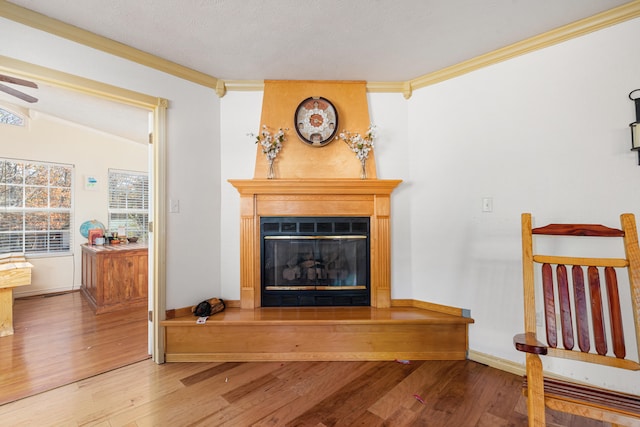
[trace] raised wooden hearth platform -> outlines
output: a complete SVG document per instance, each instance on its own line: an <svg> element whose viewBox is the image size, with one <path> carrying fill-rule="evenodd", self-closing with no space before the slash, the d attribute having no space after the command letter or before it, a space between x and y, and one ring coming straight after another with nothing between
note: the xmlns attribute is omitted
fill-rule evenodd
<svg viewBox="0 0 640 427"><path fill-rule="evenodd" d="M166 362L276 361L297 361L314 360L335 361L358 360L462 360L467 357L468 343L468 325L474 322L472 318L413 307L374 308L370 307L289 307L245 309L230 308L209 318L205 324L197 325L195 316L185 316L163 321L166 337Z"/></svg>

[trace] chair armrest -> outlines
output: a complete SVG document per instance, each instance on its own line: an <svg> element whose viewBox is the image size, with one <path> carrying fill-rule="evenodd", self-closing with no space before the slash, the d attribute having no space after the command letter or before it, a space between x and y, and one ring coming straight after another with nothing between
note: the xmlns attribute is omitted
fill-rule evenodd
<svg viewBox="0 0 640 427"><path fill-rule="evenodd" d="M516 349L520 351L534 354L545 355L547 354L547 346L543 343L537 341L535 334L531 333L525 333L521 334L514 335L513 342Z"/></svg>

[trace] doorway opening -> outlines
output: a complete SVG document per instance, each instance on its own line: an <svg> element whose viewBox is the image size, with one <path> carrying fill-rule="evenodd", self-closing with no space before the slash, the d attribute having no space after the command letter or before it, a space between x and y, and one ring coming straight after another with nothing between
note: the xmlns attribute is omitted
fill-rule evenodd
<svg viewBox="0 0 640 427"><path fill-rule="evenodd" d="M155 238L164 227L165 222L164 213L157 207L164 203L164 187L160 178L164 173L165 128L167 101L162 99L98 82L6 57L2 57L0 72L22 78L43 82L61 91L67 91L71 94L89 96L118 103L129 108L134 107L146 111L147 121L143 124L149 132L148 159L149 184L151 201L149 211L150 224L148 245L149 251L149 278L148 283L149 293L148 308L154 315L149 317L148 332L149 353L158 364L164 362L164 352L159 323L165 311L163 303L165 291L159 284L164 282L164 272L157 267L164 264L164 243L162 239ZM75 244L74 252L80 253L79 246ZM73 261L76 267L80 265L80 261ZM77 282L74 276L74 287Z"/></svg>

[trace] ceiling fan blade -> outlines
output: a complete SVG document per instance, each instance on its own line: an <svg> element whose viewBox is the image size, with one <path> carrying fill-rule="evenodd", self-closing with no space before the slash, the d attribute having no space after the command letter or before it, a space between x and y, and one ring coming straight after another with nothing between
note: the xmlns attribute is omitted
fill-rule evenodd
<svg viewBox="0 0 640 427"><path fill-rule="evenodd" d="M38 101L38 99L34 97L12 88L2 84L0 84L0 91L2 91L6 93L16 97L22 100L30 103L34 103Z"/></svg>
<svg viewBox="0 0 640 427"><path fill-rule="evenodd" d="M0 81L2 81L19 85L34 88L38 88L37 84L33 82L26 80L1 74L0 75Z"/></svg>

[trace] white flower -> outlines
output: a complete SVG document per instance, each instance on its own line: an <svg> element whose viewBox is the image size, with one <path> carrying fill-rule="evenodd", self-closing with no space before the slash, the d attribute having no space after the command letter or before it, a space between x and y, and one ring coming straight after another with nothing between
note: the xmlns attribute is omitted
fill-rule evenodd
<svg viewBox="0 0 640 427"><path fill-rule="evenodd" d="M374 140L377 136L375 132L375 125L371 124L363 138L359 133L353 134L344 130L340 133L338 138L343 140L356 155L359 160L363 161L367 159L370 151L374 148Z"/></svg>
<svg viewBox="0 0 640 427"><path fill-rule="evenodd" d="M283 141L286 141L286 135L285 133L288 129L279 128L273 136L266 125L263 125L261 132L257 135L251 133L247 135L256 138L255 144L261 144L262 151L266 156L269 161L274 160L282 148Z"/></svg>

